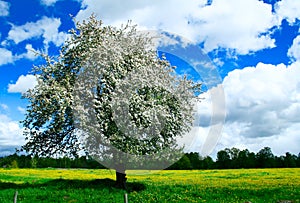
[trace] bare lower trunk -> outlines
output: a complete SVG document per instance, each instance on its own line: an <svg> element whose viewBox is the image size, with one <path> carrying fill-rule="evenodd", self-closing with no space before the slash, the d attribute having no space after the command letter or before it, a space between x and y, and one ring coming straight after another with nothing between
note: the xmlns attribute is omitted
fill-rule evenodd
<svg viewBox="0 0 300 203"><path fill-rule="evenodd" d="M126 179L127 181L125 170L123 171L116 171L116 187L122 189L127 189L126 184Z"/></svg>
<svg viewBox="0 0 300 203"><path fill-rule="evenodd" d="M115 164L116 174L116 187L122 189L126 189L126 179L127 181L125 170L126 167L125 166L123 154L117 152L117 153L114 154L115 161L116 165Z"/></svg>

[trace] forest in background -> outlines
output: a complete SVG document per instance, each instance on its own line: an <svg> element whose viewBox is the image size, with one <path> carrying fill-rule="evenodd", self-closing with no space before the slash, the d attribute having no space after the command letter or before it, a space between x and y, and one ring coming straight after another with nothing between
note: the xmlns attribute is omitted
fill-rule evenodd
<svg viewBox="0 0 300 203"><path fill-rule="evenodd" d="M247 149L242 150L235 148L228 148L218 151L216 160L209 156L205 157L202 157L196 152L185 153L180 160L179 160L167 169L176 170L203 169L229 169L252 168L300 168L300 154L296 155L286 152L285 155L277 156L274 155L270 147L265 147L256 153L251 152ZM0 157L0 168L72 168L102 169L106 168L96 161L87 156L83 156L76 158L72 158L64 157L60 158L46 157L32 157L28 155L20 155L16 153L15 154L3 157Z"/></svg>

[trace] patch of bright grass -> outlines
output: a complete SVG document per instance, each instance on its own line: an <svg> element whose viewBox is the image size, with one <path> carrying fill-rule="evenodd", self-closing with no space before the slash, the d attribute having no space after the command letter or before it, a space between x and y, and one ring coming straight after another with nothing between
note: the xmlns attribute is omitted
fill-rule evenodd
<svg viewBox="0 0 300 203"><path fill-rule="evenodd" d="M200 170L178 171L164 170L166 171L128 171L128 191L119 190L114 187L115 173L113 170L89 170L71 169L67 170L55 169L0 169L0 203L12 203L15 191L18 191L18 203L48 202L123 202L124 193L128 193L129 202L190 202L229 203L244 202L249 201L254 203L277 202L280 200L289 200L295 203L300 203L300 169L249 169L227 170Z"/></svg>

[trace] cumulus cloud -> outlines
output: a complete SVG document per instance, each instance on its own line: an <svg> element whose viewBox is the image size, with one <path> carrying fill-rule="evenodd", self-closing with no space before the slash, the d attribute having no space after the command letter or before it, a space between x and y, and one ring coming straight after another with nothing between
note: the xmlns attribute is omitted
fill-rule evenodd
<svg viewBox="0 0 300 203"><path fill-rule="evenodd" d="M299 152L299 146L300 140L299 133L299 123L291 126L283 133L268 137L259 138L253 139L243 136L240 134L234 134L236 128L238 132L240 128L238 125L227 125L224 127L224 131L221 139L215 150L215 152L225 148L230 148L235 147L241 149L249 149L250 151L257 152L261 149L267 146L270 147L275 155L282 155L286 153L286 152L290 152L297 155Z"/></svg>
<svg viewBox="0 0 300 203"><path fill-rule="evenodd" d="M8 2L2 1L0 0L0 16L8 16L9 14L9 10L10 4Z"/></svg>
<svg viewBox="0 0 300 203"><path fill-rule="evenodd" d="M235 50L238 54L245 54L266 48L275 47L274 40L270 38L269 29L279 24L278 19L272 11L271 5L263 3L263 1L251 0L215 0L208 6L206 0L189 1L189 3L179 0L168 0L164 1L156 0L147 0L141 1L137 0L123 1L117 1L101 0L96 2L92 0L84 0L82 4L82 10L77 14L77 19L81 20L87 18L92 12L98 15L105 23L117 25L124 23L128 20L133 20L133 22L146 29L159 29L180 35L194 42L204 42L204 46L207 52L220 47Z"/></svg>
<svg viewBox="0 0 300 203"><path fill-rule="evenodd" d="M201 94L199 97L201 98L201 102L197 102L195 108L196 111L195 116L194 131L199 132L195 136L195 138L190 146L189 151L196 151L200 152L201 156L205 156L210 155L218 143L222 135L222 131L226 116L226 100L224 93L224 89L222 84L218 84L218 85Z"/></svg>
<svg viewBox="0 0 300 203"><path fill-rule="evenodd" d="M218 47L234 49L240 54L246 54L252 51L255 51L266 48L274 47L274 40L269 37L269 29L279 24L271 10L271 6L260 1L252 0L241 1L235 0L216 0L209 6L203 7L195 17L196 26L198 26L198 33L205 41L204 47L209 51Z"/></svg>
<svg viewBox="0 0 300 203"><path fill-rule="evenodd" d="M27 76L21 75L18 79L15 84L9 84L8 87L8 92L11 93L24 93L29 89L33 88L37 83L36 77L33 75L25 75Z"/></svg>
<svg viewBox="0 0 300 203"><path fill-rule="evenodd" d="M0 66L3 65L7 64L12 63L20 59L28 59L33 61L34 60L39 57L36 53L37 51L33 48L31 44L27 44L25 47L26 51L25 53L17 54L13 54L10 50L2 48L0 48L0 57L1 55L0 62Z"/></svg>
<svg viewBox="0 0 300 203"><path fill-rule="evenodd" d="M33 48L31 44L26 44L25 48L26 50L26 52L25 53L17 54L13 54L10 50L2 48L0 48L0 57L1 55L0 62L0 66L3 65L11 63L20 59L28 59L33 61L34 60L39 57L36 53L38 52Z"/></svg>
<svg viewBox="0 0 300 203"><path fill-rule="evenodd" d="M18 59L28 59L33 61L34 60L37 58L38 58L37 51L33 48L31 44L26 44L25 48L26 50L26 52L21 54L15 57Z"/></svg>
<svg viewBox="0 0 300 203"><path fill-rule="evenodd" d="M285 19L291 24L295 23L296 21L296 19L300 19L300 1L292 0L286 0L282 1L278 1L275 6L275 10L277 14L280 19Z"/></svg>
<svg viewBox="0 0 300 203"><path fill-rule="evenodd" d="M288 51L288 56L292 58L294 60L296 60L300 61L300 35L298 36L293 40L293 44L292 45Z"/></svg>
<svg viewBox="0 0 300 203"><path fill-rule="evenodd" d="M292 111L288 111L292 106L300 104L300 78L297 76L300 74L299 63L295 63L287 67L282 64L277 66L260 63L255 67L250 67L230 72L223 82L225 90L227 102L227 122L230 123L238 122L243 125L243 131L240 133L244 136L253 138L258 137L267 137L282 133L288 127L295 121Z"/></svg>
<svg viewBox="0 0 300 203"><path fill-rule="evenodd" d="M2 48L0 48L0 66L3 65L10 63L12 63L14 59L13 60L13 56L12 52L6 49Z"/></svg>
<svg viewBox="0 0 300 203"><path fill-rule="evenodd" d="M26 24L19 26L13 25L12 29L9 31L7 40L8 39L13 41L17 44L23 41L34 38L38 37L42 37L46 46L51 42L55 44L56 46L60 46L65 40L67 36L67 34L63 32L59 32L59 28L61 24L61 20L57 18L53 18L43 17L41 19L35 22L27 22Z"/></svg>
<svg viewBox="0 0 300 203"><path fill-rule="evenodd" d="M8 116L1 114L0 115L0 155L4 155L11 154L14 150L16 148L24 144L25 140L22 134L23 131L19 124L19 123L20 122L11 120Z"/></svg>
<svg viewBox="0 0 300 203"><path fill-rule="evenodd" d="M41 4L48 6L52 6L59 0L41 0Z"/></svg>
<svg viewBox="0 0 300 203"><path fill-rule="evenodd" d="M231 71L222 83L225 92L226 110L227 117L223 127L222 137L217 148L219 150L226 147L230 147L247 148L253 151L256 151L266 146L270 146L275 154L282 154L288 151L293 153L298 154L299 150L300 136L300 120L299 116L300 112L300 62L296 62L288 66L281 64L276 66L267 64L260 63L255 67L247 67L243 69ZM208 99L201 102L198 108L203 109L201 113L204 123L200 125L204 130L211 127L208 123L211 116L211 101ZM205 139L206 135L198 135L201 139ZM200 151L199 144L197 149L193 149Z"/></svg>

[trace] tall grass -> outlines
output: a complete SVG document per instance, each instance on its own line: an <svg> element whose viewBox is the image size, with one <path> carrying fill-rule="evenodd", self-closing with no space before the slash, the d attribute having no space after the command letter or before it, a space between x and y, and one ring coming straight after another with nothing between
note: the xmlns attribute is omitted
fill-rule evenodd
<svg viewBox="0 0 300 203"><path fill-rule="evenodd" d="M186 202L231 203L239 202L243 203L247 201L254 203L277 202L285 200L292 202L300 202L300 169L250 169L228 170L205 170L173 171L169 170L161 171L128 171L128 191L119 190L114 187L115 172L111 170L86 170L72 169L68 170L50 169L0 169L0 203L9 203L13 202L15 191L18 191L18 202L80 202L123 202L124 193L128 193L128 197L129 203L134 202Z"/></svg>

